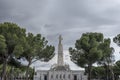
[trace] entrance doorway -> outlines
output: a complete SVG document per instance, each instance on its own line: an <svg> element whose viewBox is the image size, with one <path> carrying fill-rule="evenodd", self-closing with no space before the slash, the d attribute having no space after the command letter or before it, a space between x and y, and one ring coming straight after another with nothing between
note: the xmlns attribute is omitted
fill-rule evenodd
<svg viewBox="0 0 120 80"><path fill-rule="evenodd" d="M47 80L47 75L44 75L44 80Z"/></svg>
<svg viewBox="0 0 120 80"><path fill-rule="evenodd" d="M74 75L74 80L77 80L77 75Z"/></svg>

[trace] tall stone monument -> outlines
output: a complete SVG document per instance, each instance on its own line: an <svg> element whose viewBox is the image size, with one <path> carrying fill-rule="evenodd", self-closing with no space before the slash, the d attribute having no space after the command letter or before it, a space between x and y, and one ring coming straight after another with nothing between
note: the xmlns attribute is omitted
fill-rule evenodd
<svg viewBox="0 0 120 80"><path fill-rule="evenodd" d="M60 34L59 38L58 51L58 66L63 66L64 65L63 56L63 48L62 43L61 43L63 39L61 35Z"/></svg>
<svg viewBox="0 0 120 80"><path fill-rule="evenodd" d="M83 70L71 70L69 66L69 64L65 64L63 60L64 60L63 57L63 48L62 41L63 39L61 35L59 36L58 51L58 55L57 64L53 64L49 70L37 70L36 73L38 73L34 76L34 80L87 80L87 76L85 75L84 74L85 71Z"/></svg>

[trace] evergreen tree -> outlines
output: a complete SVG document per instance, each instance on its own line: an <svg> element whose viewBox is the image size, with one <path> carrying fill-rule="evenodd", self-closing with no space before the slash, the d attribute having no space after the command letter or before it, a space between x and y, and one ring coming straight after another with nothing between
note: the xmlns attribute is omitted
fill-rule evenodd
<svg viewBox="0 0 120 80"><path fill-rule="evenodd" d="M28 62L28 64L26 70L26 80L28 80L28 75L29 71L28 70L31 64L38 60L45 61L49 61L54 55L54 50L55 50L54 46L48 45L47 44L48 40L47 42L44 37L40 36L42 35L40 34L33 35L32 33L28 33L27 37L26 35L26 41L24 49L25 47L25 49L22 55L21 56L21 57L26 59Z"/></svg>
<svg viewBox="0 0 120 80"><path fill-rule="evenodd" d="M22 45L24 42L25 37L26 33L25 35L26 30L22 28L20 28L17 24L6 22L5 23L1 23L0 26L0 35L3 35L1 36L0 37L2 40L1 39L0 44L2 44L0 47L4 49L2 49L0 49L0 51L2 50L2 52L0 52L0 54L1 56L2 54L1 58L3 61L3 68L2 71L3 69L2 73L1 77L3 77L0 79L5 80L6 73L6 69L8 61L12 58L10 57L17 57L21 54L23 50L23 46Z"/></svg>
<svg viewBox="0 0 120 80"><path fill-rule="evenodd" d="M112 41L108 38L109 39L104 39L104 41L100 46L100 47L102 51L102 55L103 53L101 60L100 58L100 62L99 60L98 63L104 66L106 75L106 80L110 80L110 79L114 80L114 75L112 66L114 61L114 54L113 56L114 52L114 48L110 46L111 42Z"/></svg>
<svg viewBox="0 0 120 80"><path fill-rule="evenodd" d="M70 51L72 61L78 65L87 69L88 73L88 80L91 80L91 75L92 67L93 63L94 63L101 59L102 55L102 51L99 47L99 46L103 41L103 34L101 33L86 33L82 34L81 38L77 40L76 41L75 45L75 49L69 48L69 53Z"/></svg>

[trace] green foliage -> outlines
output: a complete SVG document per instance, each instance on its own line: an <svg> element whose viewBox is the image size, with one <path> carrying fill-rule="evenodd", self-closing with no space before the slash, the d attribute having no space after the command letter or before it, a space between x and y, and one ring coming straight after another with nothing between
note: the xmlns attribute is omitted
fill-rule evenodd
<svg viewBox="0 0 120 80"><path fill-rule="evenodd" d="M26 32L25 34L26 30L22 28L20 28L17 24L6 22L5 23L1 23L0 26L0 45L1 43L0 49L1 47L0 52L0 56L1 54L0 58L3 62L3 69L2 73L1 77L2 75L2 80L6 79L5 78L6 72L7 64L10 60L12 57L16 57L15 58L19 56L19 55L23 53L20 52L23 52L23 43L25 42L24 40L26 39L24 39L26 35Z"/></svg>
<svg viewBox="0 0 120 80"><path fill-rule="evenodd" d="M84 65L80 65L83 66L90 64L93 64L94 63L102 57L102 52L99 48L99 46L103 41L103 34L99 33L84 33L81 37L80 39L76 40L75 47L77 49L74 49L70 48L69 50L71 55L74 56L75 53L76 57L72 57L73 62L74 60L78 62L77 63L78 65L80 61L81 62L83 63L84 61Z"/></svg>
<svg viewBox="0 0 120 80"><path fill-rule="evenodd" d="M44 37L43 37L39 34L35 35L35 37L32 33L28 33L28 35L26 38L25 48L24 46L25 49L22 55L20 56L23 57L29 62L30 62L30 64L35 61L37 60L41 60L42 59L43 60L44 58L44 61L51 59L51 56L54 55L54 50L55 50L53 46L49 45L51 46L47 45L48 40L47 42Z"/></svg>
<svg viewBox="0 0 120 80"><path fill-rule="evenodd" d="M13 53L16 57L17 58L21 57L20 56L24 51L23 46L22 45L19 45L15 46Z"/></svg>
<svg viewBox="0 0 120 80"><path fill-rule="evenodd" d="M5 56L7 54L7 56L5 57L11 56L9 55L13 54L14 51L18 45L22 45L20 44L24 42L23 39L24 41L23 37L24 38L26 34L25 33L26 30L22 28L20 28L17 24L6 22L5 23L1 23L0 26L0 35L4 36L5 40L6 48L7 46L6 51L8 53L5 53Z"/></svg>
<svg viewBox="0 0 120 80"><path fill-rule="evenodd" d="M117 61L114 67L115 78L116 77L117 77L117 79L120 74L120 60L118 61ZM113 42L116 43L120 48L120 34L119 34L113 38Z"/></svg>
<svg viewBox="0 0 120 80"><path fill-rule="evenodd" d="M6 71L7 63L12 66L19 67L22 65L17 61L18 57L19 59L24 57L28 62L29 63L27 67L26 66L27 70L26 72L28 72L28 70L31 64L36 61L38 60L49 61L54 55L54 50L55 50L54 46L48 45L47 46L48 41L46 40L45 39L45 38L41 36L41 34L34 35L31 33L26 34L26 30L22 28L21 28L16 24L8 22L5 22L0 24L0 63L3 64L3 70L2 74L3 74L2 76L4 77L6 73ZM4 80L4 79L5 78L1 79Z"/></svg>
<svg viewBox="0 0 120 80"><path fill-rule="evenodd" d="M118 76L120 75L120 60L116 62L114 68L113 66L114 74Z"/></svg>
<svg viewBox="0 0 120 80"><path fill-rule="evenodd" d="M92 70L92 78L95 79L101 79L105 77L105 68L103 66L99 66L97 67L93 67Z"/></svg>
<svg viewBox="0 0 120 80"><path fill-rule="evenodd" d="M42 51L39 55L38 53L39 58L43 60L45 61L49 61L52 57L53 59L54 54L53 54L55 50L56 49L52 46L51 45L47 45ZM43 59L43 58L44 58L45 59Z"/></svg>
<svg viewBox="0 0 120 80"><path fill-rule="evenodd" d="M92 64L96 62L98 62L98 63L103 65L105 69L104 71L107 75L108 76L112 74L113 70L112 71L112 66L109 64L112 64L114 60L114 54L113 56L114 50L114 48L110 46L111 41L108 37L108 39L104 39L103 36L103 34L101 33L86 33L82 34L81 38L77 40L76 41L75 45L75 49L69 48L69 53L70 51L71 57L73 62L82 67L85 67L87 69L88 73L88 80L90 80L90 77L92 69ZM109 71L110 69L111 73Z"/></svg>
<svg viewBox="0 0 120 80"><path fill-rule="evenodd" d="M0 56L2 56L6 51L6 46L5 41L6 41L4 37L5 36L0 35Z"/></svg>
<svg viewBox="0 0 120 80"><path fill-rule="evenodd" d="M23 66L21 63L22 62L20 62L16 59L12 57L12 59L11 57L8 63L9 66L13 66L17 68L19 68Z"/></svg>
<svg viewBox="0 0 120 80"><path fill-rule="evenodd" d="M28 80L28 76L29 70L28 69L32 63L33 63L38 60L44 61L48 61L53 57L55 48L53 47L55 46L47 45L47 42L49 41L45 40L45 38L40 35L42 34L38 34L34 35L32 33L28 33L28 35L26 37L26 41L24 45L25 45L24 48L23 54L21 54L21 57L26 59L28 62L27 68L26 71L26 80ZM21 47L21 49L19 48L21 51L22 49Z"/></svg>
<svg viewBox="0 0 120 80"><path fill-rule="evenodd" d="M112 65L114 61L114 57L113 52L114 54L114 48L110 46L111 41L108 37L108 39L104 39L104 41L99 47L102 51L103 55L102 53L102 58L97 62L100 64L103 66L104 66L105 70L106 71L104 71L106 76L106 80L109 80L110 78L114 78L113 75L114 77L113 72L113 70ZM113 77L110 77L111 76Z"/></svg>
<svg viewBox="0 0 120 80"><path fill-rule="evenodd" d="M6 74L7 63L12 66L19 67L22 65L17 61L17 59L24 58L25 58L28 62L29 63L27 67L26 72L27 73L29 68L32 63L38 60L47 61L48 61L54 56L54 52L55 50L54 46L48 45L47 46L48 41L46 40L45 39L45 38L40 35L42 34L38 34L34 35L31 33L26 34L26 30L22 28L21 28L16 24L8 22L5 22L0 24L0 63L3 64L3 70L2 72L3 76L2 74L3 79L1 80L4 80L4 77Z"/></svg>
<svg viewBox="0 0 120 80"><path fill-rule="evenodd" d="M104 39L104 42L99 46L102 50L103 55L100 61L101 64L106 64L107 65L113 62L114 61L114 57L113 52L114 54L114 48L112 47L110 47L111 40L108 38L109 39Z"/></svg>
<svg viewBox="0 0 120 80"><path fill-rule="evenodd" d="M99 46L100 46L100 45L103 41L103 34L101 33L86 33L82 34L81 38L77 40L76 41L75 45L75 49L69 48L69 53L70 51L72 61L78 65L82 67L87 67L88 71L88 80L92 79L91 78L91 74L92 64L96 62L101 59L102 55L102 51Z"/></svg>
<svg viewBox="0 0 120 80"><path fill-rule="evenodd" d="M120 45L120 34L119 34L113 38L113 42L115 42L119 47Z"/></svg>

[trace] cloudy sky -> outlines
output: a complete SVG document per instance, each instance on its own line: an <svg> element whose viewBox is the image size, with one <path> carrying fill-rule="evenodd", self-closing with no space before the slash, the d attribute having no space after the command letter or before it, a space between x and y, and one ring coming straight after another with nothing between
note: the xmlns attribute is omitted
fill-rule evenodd
<svg viewBox="0 0 120 80"><path fill-rule="evenodd" d="M105 38L109 38L108 37L112 39L115 36L120 33L119 30L120 32L120 0L0 0L0 22L12 22L16 23L22 27L26 28L27 30L27 32L31 32L35 34L37 33L41 33L42 35L46 37L49 42L49 44L51 44L57 47L58 41L58 35L61 34L62 34L64 40L63 41L64 46L65 60L69 60L69 55L67 50L71 45L73 48L76 39L80 38L81 34L87 32L101 32L104 34ZM118 47L112 42L111 47L112 45L115 49L115 56L116 60L120 59L120 53L119 55L120 48ZM53 61L51 60L50 64L55 60L53 58ZM43 64L40 64L40 66L44 66L44 62ZM69 65L70 63L71 65L73 64L69 61Z"/></svg>

